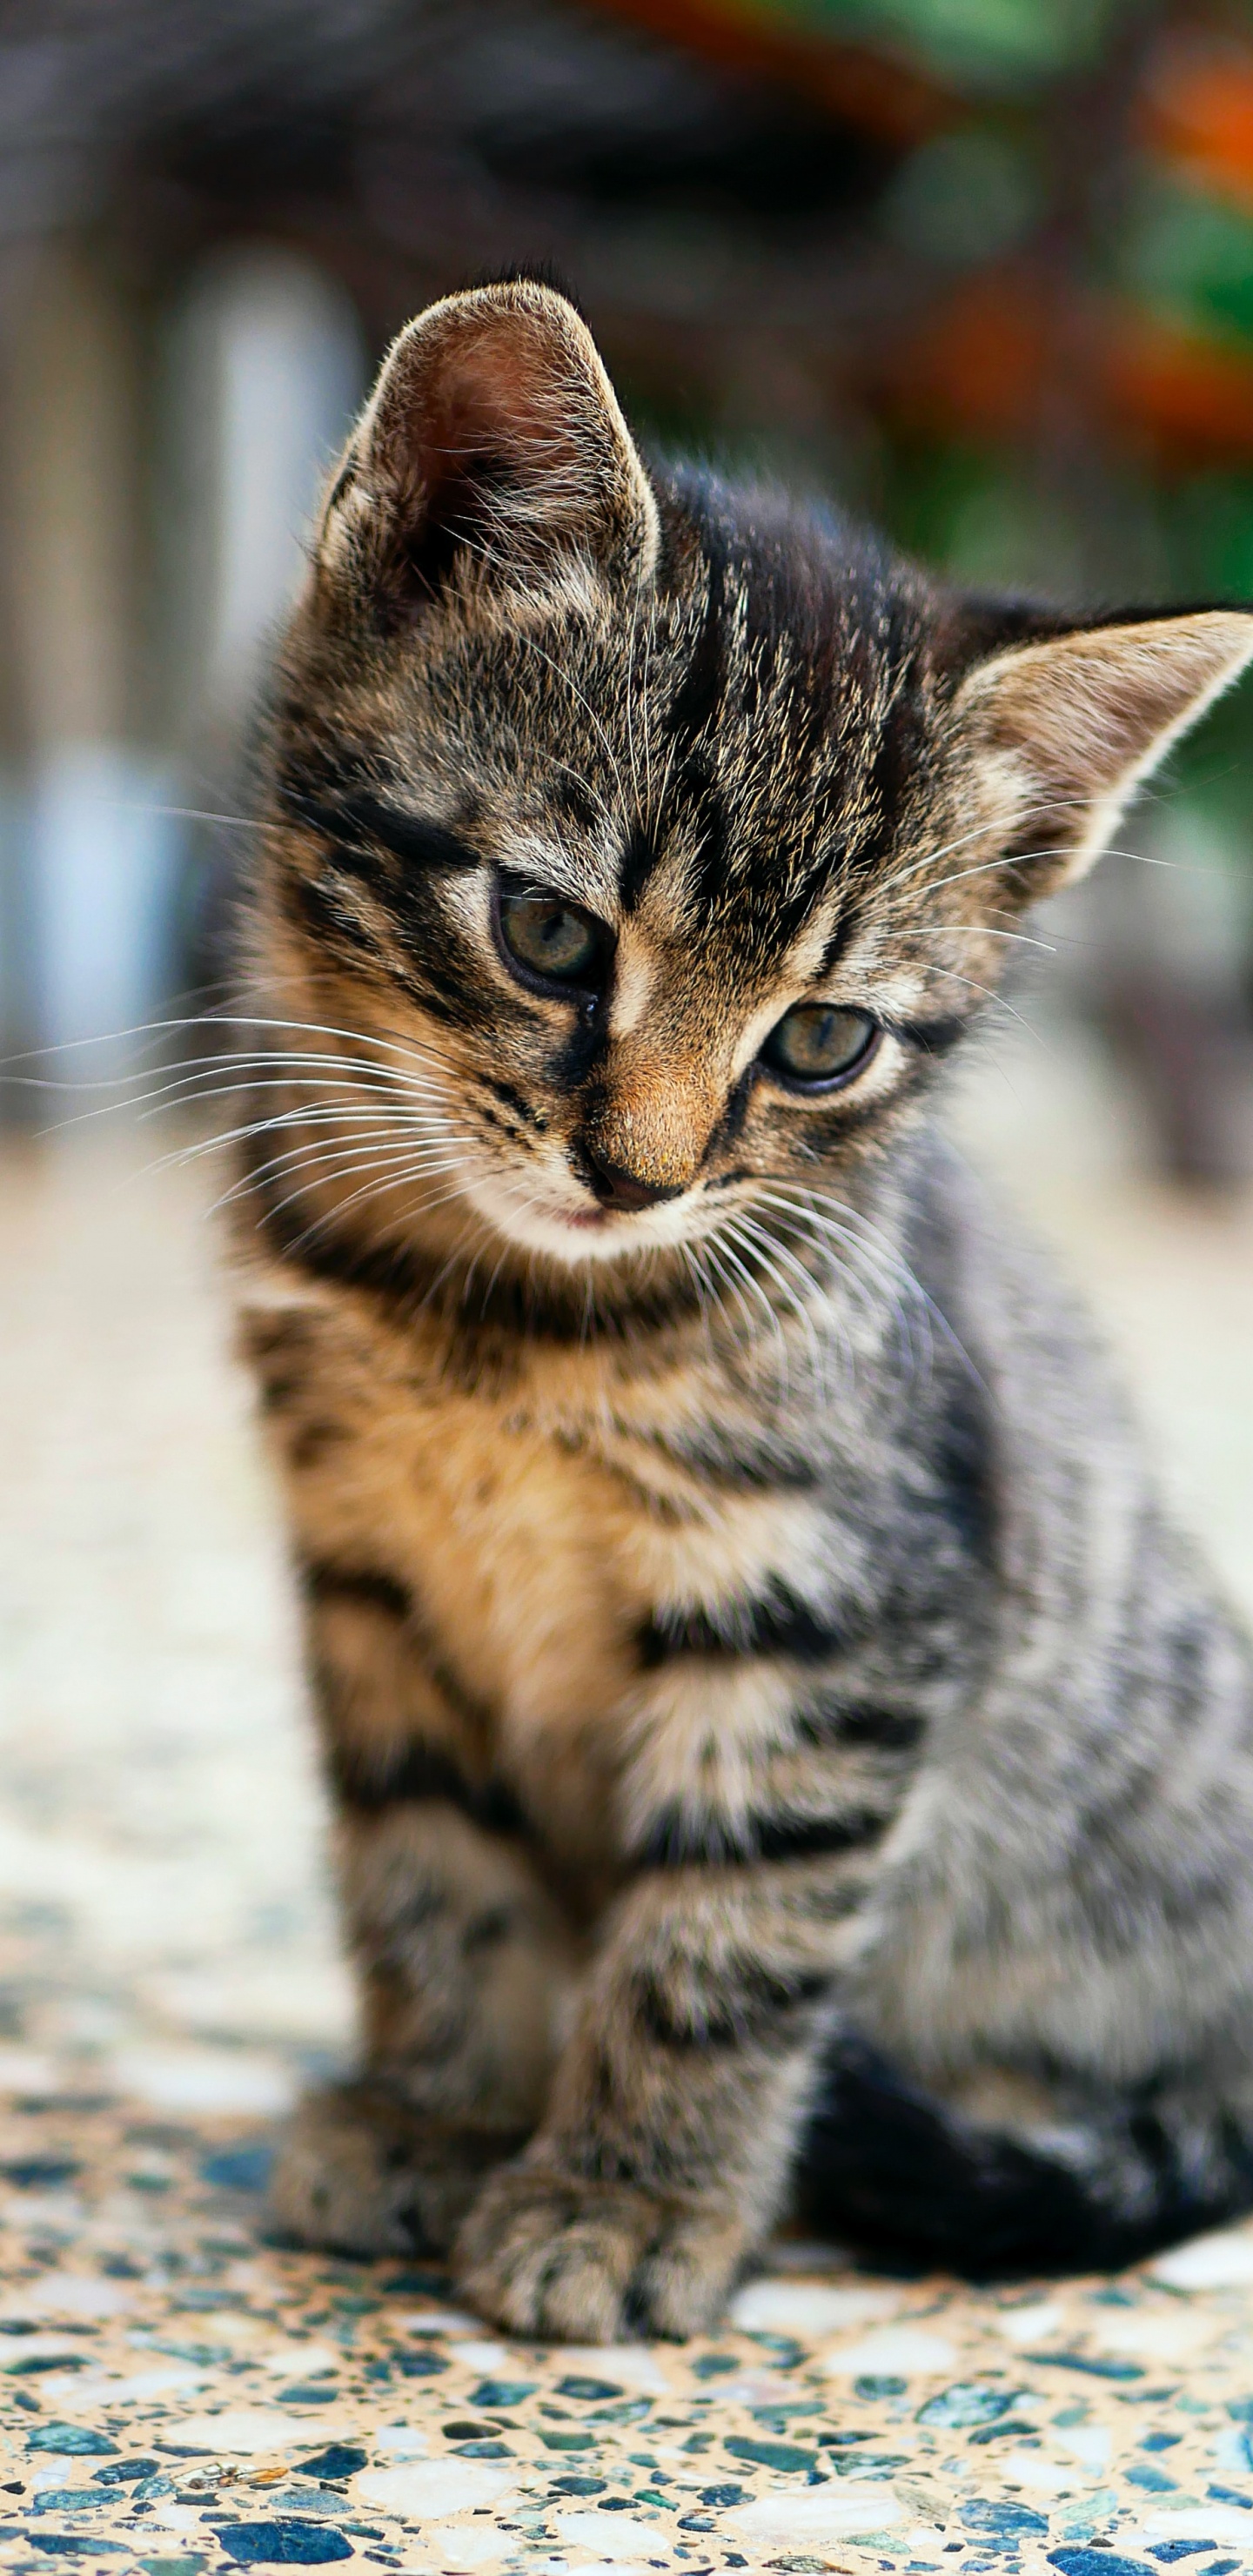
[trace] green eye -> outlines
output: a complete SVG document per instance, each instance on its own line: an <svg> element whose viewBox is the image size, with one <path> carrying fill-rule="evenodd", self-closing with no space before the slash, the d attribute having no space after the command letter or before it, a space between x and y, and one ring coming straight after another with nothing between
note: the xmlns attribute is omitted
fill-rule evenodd
<svg viewBox="0 0 1253 2576"><path fill-rule="evenodd" d="M771 1033L760 1053L763 1063L793 1083L818 1087L848 1078L868 1060L880 1035L874 1021L864 1012L823 1004L797 1006L788 1012Z"/></svg>
<svg viewBox="0 0 1253 2576"><path fill-rule="evenodd" d="M608 952L608 934L602 925L553 894L502 891L497 899L501 941L512 959L530 975L547 982L587 987L601 984Z"/></svg>

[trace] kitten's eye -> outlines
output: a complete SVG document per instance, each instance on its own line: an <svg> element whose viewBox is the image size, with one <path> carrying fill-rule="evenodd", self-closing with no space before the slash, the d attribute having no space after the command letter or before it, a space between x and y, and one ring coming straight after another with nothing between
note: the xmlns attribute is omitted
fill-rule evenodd
<svg viewBox="0 0 1253 2576"><path fill-rule="evenodd" d="M554 894L501 891L497 900L501 940L510 956L530 975L547 982L584 988L597 987L603 980L609 949L609 935L604 926Z"/></svg>
<svg viewBox="0 0 1253 2576"><path fill-rule="evenodd" d="M796 1006L776 1025L761 1050L761 1061L795 1085L828 1086L848 1079L867 1062L880 1036L875 1022L864 1012L823 1004Z"/></svg>

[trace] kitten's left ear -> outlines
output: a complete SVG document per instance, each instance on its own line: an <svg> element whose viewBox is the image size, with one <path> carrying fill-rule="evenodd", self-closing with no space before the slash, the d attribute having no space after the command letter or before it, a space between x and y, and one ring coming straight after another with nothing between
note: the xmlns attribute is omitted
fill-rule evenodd
<svg viewBox="0 0 1253 2576"><path fill-rule="evenodd" d="M1104 847L1133 792L1178 738L1253 657L1253 614L1225 608L1146 618L1053 635L994 652L969 669L953 701L960 761L969 767L979 801L994 815L1021 894L1031 900L1083 874Z"/></svg>
<svg viewBox="0 0 1253 2576"><path fill-rule="evenodd" d="M572 574L579 562L613 578L648 574L657 555L659 522L653 491L590 333L569 299L544 283L523 280L452 294L420 314L394 342L331 492L321 542L321 563L381 606L417 614L441 593L467 602L487 590L518 591Z"/></svg>

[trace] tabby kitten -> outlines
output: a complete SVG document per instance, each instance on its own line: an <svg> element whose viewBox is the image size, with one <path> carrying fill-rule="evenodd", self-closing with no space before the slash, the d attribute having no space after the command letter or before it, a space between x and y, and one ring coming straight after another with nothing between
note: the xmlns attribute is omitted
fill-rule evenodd
<svg viewBox="0 0 1253 2576"><path fill-rule="evenodd" d="M1137 781L1253 650L1253 618L1228 609L1094 621L959 596L824 513L641 462L587 329L559 293L519 282L449 297L400 335L339 469L275 686L248 941L255 1111L240 1249L246 1336L285 1474L363 2030L361 2076L306 2102L280 2155L275 2210L297 2237L370 2253L450 2246L463 2293L506 2328L578 2340L703 2328L782 2213L980 2269L1110 2262L1253 2198L1253 1687L1248 1650L1166 1515L1088 1335L928 1123L942 1066L996 983L1025 907L1087 866Z"/></svg>

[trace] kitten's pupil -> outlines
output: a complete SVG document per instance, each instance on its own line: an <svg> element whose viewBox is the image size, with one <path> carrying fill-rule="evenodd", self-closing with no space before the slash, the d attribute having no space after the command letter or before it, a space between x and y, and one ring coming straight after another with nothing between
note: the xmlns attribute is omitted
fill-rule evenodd
<svg viewBox="0 0 1253 2576"><path fill-rule="evenodd" d="M874 1022L863 1012L818 1004L795 1006L777 1025L761 1050L763 1063L797 1083L827 1083L852 1073L867 1057L878 1035Z"/></svg>
<svg viewBox="0 0 1253 2576"><path fill-rule="evenodd" d="M550 981L587 984L600 979L605 947L605 935L596 924L564 903L558 895L502 892L499 902L500 931L509 954L532 973Z"/></svg>

